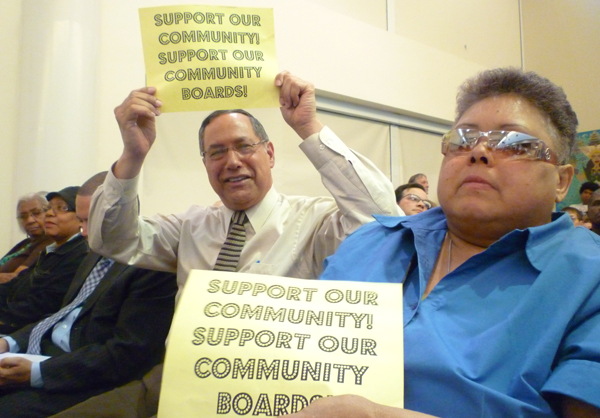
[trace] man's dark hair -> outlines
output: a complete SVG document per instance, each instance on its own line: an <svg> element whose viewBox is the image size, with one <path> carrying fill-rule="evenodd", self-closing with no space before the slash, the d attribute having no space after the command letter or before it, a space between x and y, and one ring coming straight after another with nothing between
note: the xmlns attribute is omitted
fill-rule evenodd
<svg viewBox="0 0 600 418"><path fill-rule="evenodd" d="M83 197L92 196L98 187L103 184L108 173L106 170L102 172L98 173L93 176L84 183L79 189L77 194Z"/></svg>
<svg viewBox="0 0 600 418"><path fill-rule="evenodd" d="M254 134L262 141L268 142L269 140L268 136L263 126L253 115L246 111L242 109L234 109L230 110L218 110L213 112L204 119L199 130L199 142L200 152L203 153L204 151L204 135L206 127L216 118L219 116L226 114L238 113L247 116L250 120Z"/></svg>
<svg viewBox="0 0 600 418"><path fill-rule="evenodd" d="M404 191L411 188L417 188L422 190L426 192L425 188L420 184L418 183L407 183L396 188L395 193L396 198L396 202L399 203L402 198L404 197L403 194Z"/></svg>
<svg viewBox="0 0 600 418"><path fill-rule="evenodd" d="M538 109L545 118L548 124L549 132L555 141L559 162L565 163L574 147L577 130L578 120L562 88L556 85L549 80L533 72L525 72L516 68L500 68L485 71L465 81L459 89L457 96L456 123L467 110L476 103L487 98L511 93L522 97Z"/></svg>
<svg viewBox="0 0 600 418"><path fill-rule="evenodd" d="M594 182L586 182L582 183L579 189L579 194L582 194L584 191L589 190L593 192L594 192L600 188L600 185Z"/></svg>

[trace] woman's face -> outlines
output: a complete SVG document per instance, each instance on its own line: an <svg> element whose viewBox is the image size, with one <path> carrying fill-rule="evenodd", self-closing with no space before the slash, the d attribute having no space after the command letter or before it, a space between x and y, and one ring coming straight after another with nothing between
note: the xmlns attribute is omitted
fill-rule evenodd
<svg viewBox="0 0 600 418"><path fill-rule="evenodd" d="M45 210L37 200L33 199L32 200L21 202L18 207L18 219L27 235L33 238L41 236L45 234L44 224L45 216Z"/></svg>
<svg viewBox="0 0 600 418"><path fill-rule="evenodd" d="M555 203L563 198L570 182L569 170L543 161L535 160L502 158L502 154L491 151L481 143L469 152L458 154L448 153L443 159L438 186L438 194L440 202L448 218L467 219L471 222L493 222L509 231L551 222L551 214ZM476 129L480 131L501 130L512 130L522 132L543 140L550 148L555 149L553 141L547 130L545 118L533 105L518 96L509 94L483 99L466 110L455 127Z"/></svg>
<svg viewBox="0 0 600 418"><path fill-rule="evenodd" d="M74 211L68 210L68 205L66 201L60 197L56 196L49 201L49 206L46 212L45 225L46 234L54 239L57 245L61 245L68 241L71 237L79 232L81 224Z"/></svg>

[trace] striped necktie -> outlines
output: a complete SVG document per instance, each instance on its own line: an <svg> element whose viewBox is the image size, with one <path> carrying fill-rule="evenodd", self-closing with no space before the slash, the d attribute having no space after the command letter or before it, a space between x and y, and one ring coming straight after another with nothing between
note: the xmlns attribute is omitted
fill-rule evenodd
<svg viewBox="0 0 600 418"><path fill-rule="evenodd" d="M40 345L43 335L72 311L85 301L85 300L93 291L111 266L113 265L114 261L103 257L92 270L86 279L75 299L56 313L40 322L34 327L30 335L27 354L40 354L41 349Z"/></svg>
<svg viewBox="0 0 600 418"><path fill-rule="evenodd" d="M229 232L217 258L217 260L213 269L219 271L228 271L235 272L239 261L240 255L245 243L246 235L244 224L248 222L248 217L244 211L238 211L233 214L230 225Z"/></svg>

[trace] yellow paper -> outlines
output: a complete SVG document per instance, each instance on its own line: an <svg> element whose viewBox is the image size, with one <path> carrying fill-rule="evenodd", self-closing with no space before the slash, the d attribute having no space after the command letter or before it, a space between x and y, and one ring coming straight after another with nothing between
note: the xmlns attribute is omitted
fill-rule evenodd
<svg viewBox="0 0 600 418"><path fill-rule="evenodd" d="M159 406L159 418L191 417L278 416L296 412L315 399L329 395L358 394L378 403L399 407L403 406L403 366L402 289L400 284L305 280L262 275L194 270L189 276L177 309L169 338Z"/></svg>
<svg viewBox="0 0 600 418"><path fill-rule="evenodd" d="M166 112L268 107L279 107L279 91L273 84L277 72L273 14L272 9L185 5L164 7L142 8L139 11L146 70L147 85L157 87L157 95L163 103L161 111Z"/></svg>

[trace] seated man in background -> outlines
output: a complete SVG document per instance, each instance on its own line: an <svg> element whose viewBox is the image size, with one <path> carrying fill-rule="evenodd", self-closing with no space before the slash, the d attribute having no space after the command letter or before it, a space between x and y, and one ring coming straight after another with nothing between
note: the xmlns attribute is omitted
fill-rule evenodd
<svg viewBox="0 0 600 418"><path fill-rule="evenodd" d="M91 252L81 264L65 298L62 309L45 320L30 325L0 340L0 352L40 354L52 357L41 362L32 362L21 357L10 357L0 360L0 416L13 417L42 418L59 412L88 398L143 376L152 367L161 361L164 354L164 343L171 323L177 286L174 274L140 269L114 262ZM82 186L77 196L77 215L82 223L82 236L87 237L87 221L91 197L97 186L101 184L106 176L106 171L93 177Z"/></svg>
<svg viewBox="0 0 600 418"><path fill-rule="evenodd" d="M426 211L431 208L432 204L428 199L424 186L418 183L407 183L396 188L395 193L397 203L407 217L413 215Z"/></svg>
<svg viewBox="0 0 600 418"><path fill-rule="evenodd" d="M417 173L409 178L408 183L417 183L423 186L425 192L428 194L429 190L429 185L428 180L425 174L421 173Z"/></svg>
<svg viewBox="0 0 600 418"><path fill-rule="evenodd" d="M580 187L579 192L581 203L569 205L571 207L573 207L581 211L584 215L587 214L588 209L588 205L591 197L594 192L600 188L598 184L594 182L584 182Z"/></svg>
<svg viewBox="0 0 600 418"><path fill-rule="evenodd" d="M569 206L562 209L561 208L561 212L563 212L567 213L573 222L574 226L580 226L585 227L584 220L584 216L581 211L573 207Z"/></svg>
<svg viewBox="0 0 600 418"><path fill-rule="evenodd" d="M587 215L591 224L591 231L599 235L600 235L600 190L596 190L592 195L589 202L588 209L588 213Z"/></svg>
<svg viewBox="0 0 600 418"><path fill-rule="evenodd" d="M34 264L42 250L53 241L51 237L46 236L44 227L45 213L45 209L48 203L45 197L37 193L33 193L24 196L19 199L17 205L17 218L20 228L27 234L27 238L21 241L10 250L5 256L0 259L0 283L4 283L13 279L21 271L28 268Z"/></svg>
<svg viewBox="0 0 600 418"><path fill-rule="evenodd" d="M414 411L441 417L554 417L577 418L600 417L600 239L585 228L575 228L566 214L551 212L567 193L575 169L567 163L575 141L577 118L562 89L536 74L515 69L497 69L484 72L464 83L459 92L455 127L442 138L443 159L439 179L438 194L441 207L413 217L378 217L345 240L335 255L327 259L322 279L385 282L403 282L404 330L404 409L379 405L357 396L322 398L290 418L423 417Z"/></svg>
<svg viewBox="0 0 600 418"><path fill-rule="evenodd" d="M6 334L17 330L28 324L35 322L58 310L79 265L88 252L87 242L79 233L80 223L75 213L76 207L75 199L78 187L68 187L56 192L49 193L46 197L49 203L46 211L44 223L46 234L54 241L43 250L34 266L23 271L10 281L0 285L0 334Z"/></svg>

